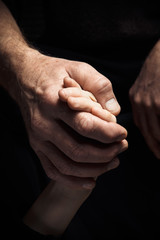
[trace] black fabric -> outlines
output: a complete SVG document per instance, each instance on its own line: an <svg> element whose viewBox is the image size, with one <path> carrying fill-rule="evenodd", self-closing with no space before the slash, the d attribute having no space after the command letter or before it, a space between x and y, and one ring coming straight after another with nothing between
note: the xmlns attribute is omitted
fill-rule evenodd
<svg viewBox="0 0 160 240"><path fill-rule="evenodd" d="M82 0L77 2L72 0L68 1L50 0L26 0L22 1L18 0L4 0L14 15L21 29L26 37L33 45L38 42L40 44L50 45L59 48L77 51L86 54L107 59L143 59L148 53L160 36L160 16L156 1L146 1L142 0L136 1L128 1L124 0L120 1L116 0L112 1L89 1Z"/></svg>
<svg viewBox="0 0 160 240"><path fill-rule="evenodd" d="M160 235L159 225L160 209L159 205L160 199L159 176L160 163L148 149L141 135L133 122L128 92L138 74L146 56L159 37L159 17L157 5L153 2L138 1L133 4L129 1L110 1L94 3L90 1L68 1L64 3L60 1L38 1L34 7L30 1L6 0L6 1L28 40L45 53L60 57L88 62L111 80L115 94L123 110L118 118L118 122L126 127L128 131L129 150L120 155L120 167L98 178L97 185L92 194L82 206L68 227L62 239L68 240L85 238L89 240L110 239L141 239L145 238L158 239ZM2 221L1 230L6 238L20 237L22 239L45 239L45 237L31 230L22 223L22 217L49 181L44 172L37 158L29 145L22 118L18 107L1 88L0 93L0 119L1 145L0 149L1 169L1 217ZM33 27L38 26L33 35ZM37 5L39 10L34 14ZM39 23L43 25L41 30ZM30 8L26 3L30 4Z"/></svg>

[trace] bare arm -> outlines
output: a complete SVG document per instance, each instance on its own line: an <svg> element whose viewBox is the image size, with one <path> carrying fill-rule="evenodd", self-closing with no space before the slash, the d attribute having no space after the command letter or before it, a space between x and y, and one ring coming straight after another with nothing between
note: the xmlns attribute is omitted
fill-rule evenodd
<svg viewBox="0 0 160 240"><path fill-rule="evenodd" d="M84 90L87 90L93 93L100 104L105 108L106 102L110 99L115 98L116 106L113 113L118 114L120 108L114 95L110 81L88 64L69 60L45 56L36 50L30 48L24 39L15 21L4 4L0 0L0 83L17 102L22 113L31 146L39 158L48 176L52 179L66 184L70 186L84 187L90 184L90 188L95 186L94 178L104 173L104 169L108 170L108 163L112 161L121 152L125 150L127 146L123 141L127 134L126 129L115 123L108 123L89 113L79 113L71 112L65 104L59 102L58 92L62 87L64 78L70 76L80 84ZM87 141L88 138L99 141L99 145ZM75 130L78 134L75 138ZM67 131L70 126L70 132ZM42 152L45 158L42 158Z"/></svg>
<svg viewBox="0 0 160 240"><path fill-rule="evenodd" d="M91 190L77 189L72 189L60 183L55 182L51 181L50 183L38 198L33 205L24 218L24 223L30 227L34 230L40 233L46 235L52 235L58 237L62 235L79 208L89 195L91 192Z"/></svg>
<svg viewBox="0 0 160 240"><path fill-rule="evenodd" d="M2 1L0 1L0 85L4 87L17 102L20 94L17 78L21 71L21 66L22 68L24 63L25 65L25 56L27 52L29 52L30 48L27 43L24 39L19 28L7 7L4 5Z"/></svg>
<svg viewBox="0 0 160 240"><path fill-rule="evenodd" d="M78 82L84 89L92 92L101 105L105 108L107 100L115 99L115 110L112 109L114 114L118 114L120 110L119 106L114 95L110 81L88 64L45 56L29 46L23 37L20 30L11 14L4 4L0 0L0 83L18 104L22 113L31 146L39 158L48 176L59 184L65 185L58 198L63 201L58 203L55 198L53 202L48 208L40 209L45 211L47 217L50 212L46 209L53 209L49 219L53 222L52 226L46 224L48 218L42 217L41 223L38 222L39 216L36 214L42 214L38 210L43 202L47 201L52 202L53 198L59 191L49 186L45 191L37 200L24 219L24 222L33 228L39 231L39 226L43 225L45 229L43 233L49 234L48 229L54 229L59 232L62 233L78 208L88 195L87 191L91 191L95 185L95 178L103 173L108 171L108 164L113 163L112 168L116 168L118 164L113 162L120 152L124 151L127 147L125 139L127 133L125 129L116 123L109 123L89 113L77 113L73 112L64 104L59 102L58 92L62 87L64 77L70 76ZM72 210L65 221L62 229L55 229L59 226L54 225L55 221L61 221L68 208L67 205ZM87 138L97 140L98 144L94 142L88 142ZM57 212L57 206L61 206L63 211ZM63 198L66 191L67 188L66 202L64 203ZM75 205L71 205L70 197L75 201ZM33 223L30 216L35 216ZM70 190L72 187L75 191ZM45 195L48 194L46 200ZM50 189L52 194L50 196ZM78 196L78 199L74 198Z"/></svg>
<svg viewBox="0 0 160 240"><path fill-rule="evenodd" d="M140 130L147 144L150 149L159 160L160 158L160 102L160 39L150 52L144 63L139 75L135 82L130 90L130 97L132 105L135 123Z"/></svg>
<svg viewBox="0 0 160 240"><path fill-rule="evenodd" d="M73 189L63 184L57 182L51 181L50 183L38 198L24 218L24 222L29 226L35 230L41 233L46 235L61 236L66 229L72 219L79 208L86 199L90 194L93 190L81 189ZM77 111L91 112L100 118L106 121L111 121L115 122L116 118L109 112L101 107L101 106L96 100L94 96L89 92L82 90L79 84L70 78L64 78L64 87L59 93L60 99L65 102L67 102L70 108ZM112 163L114 167L113 161L108 164L108 170L112 168ZM119 162L118 159L114 159L118 166ZM62 92L65 88L65 94ZM69 99L74 99L74 101L70 101Z"/></svg>

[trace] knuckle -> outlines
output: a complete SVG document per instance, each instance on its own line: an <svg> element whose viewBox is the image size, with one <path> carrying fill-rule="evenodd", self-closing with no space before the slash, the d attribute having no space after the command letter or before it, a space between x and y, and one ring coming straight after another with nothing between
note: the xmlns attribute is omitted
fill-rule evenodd
<svg viewBox="0 0 160 240"><path fill-rule="evenodd" d="M77 128L76 126L78 132L84 136L87 136L89 132L93 132L94 130L94 122L93 118L90 117L92 116L88 117L90 116L86 113L84 114L82 113L78 115L77 126Z"/></svg>
<svg viewBox="0 0 160 240"><path fill-rule="evenodd" d="M50 179L57 180L58 176L58 171L55 166L51 163L49 162L47 163L43 162L43 161L42 159L42 164L47 175Z"/></svg>
<svg viewBox="0 0 160 240"><path fill-rule="evenodd" d="M102 76L103 77L98 78L97 81L96 90L96 94L98 94L98 95L103 93L104 92L108 92L112 91L112 83L106 78Z"/></svg>
<svg viewBox="0 0 160 240"><path fill-rule="evenodd" d="M71 166L66 164L67 165L59 166L58 169L61 173L61 174L66 175L73 175L73 171Z"/></svg>
<svg viewBox="0 0 160 240"><path fill-rule="evenodd" d="M72 146L71 150L70 148L70 152L69 154L71 158L74 162L84 162L84 158L87 162L88 156L88 152L86 152L82 145L78 144L74 146ZM71 172L71 169L70 170Z"/></svg>
<svg viewBox="0 0 160 240"><path fill-rule="evenodd" d="M135 94L131 95L130 100L131 98L131 102L137 106L142 106L140 107L148 108L148 109L152 107L153 105L153 103L149 95L140 93L139 92L137 93L133 93Z"/></svg>
<svg viewBox="0 0 160 240"><path fill-rule="evenodd" d="M74 74L75 73L83 72L82 73L88 72L89 71L87 70L91 68L91 64L90 66L88 63L79 61L74 62L73 60L72 65L74 69L73 70Z"/></svg>
<svg viewBox="0 0 160 240"><path fill-rule="evenodd" d="M151 100L150 95L146 94L141 95L143 94L139 94L139 99L141 100L139 100L142 107L147 108L151 108L153 104Z"/></svg>
<svg viewBox="0 0 160 240"><path fill-rule="evenodd" d="M72 159L73 160L77 162L80 162L82 158L82 147L78 144L73 146L72 146L70 150L70 155Z"/></svg>
<svg viewBox="0 0 160 240"><path fill-rule="evenodd" d="M141 96L137 93L138 94L134 94L131 99L133 103L139 106L140 104L141 106L142 101Z"/></svg>
<svg viewBox="0 0 160 240"><path fill-rule="evenodd" d="M41 94L41 97L44 102L50 104L48 103L53 104L53 92L56 90L53 89L53 85L49 86L48 86L43 90L43 94Z"/></svg>
<svg viewBox="0 0 160 240"><path fill-rule="evenodd" d="M150 99L148 98L144 98L142 102L142 105L146 107L144 108L151 109L152 107L152 103Z"/></svg>
<svg viewBox="0 0 160 240"><path fill-rule="evenodd" d="M84 70L82 71L88 70L88 68L91 68L91 65L86 62L79 62L77 63L78 65L77 66L82 69Z"/></svg>
<svg viewBox="0 0 160 240"><path fill-rule="evenodd" d="M133 101L138 105L142 104L141 103L141 98L139 94L135 94L137 95L134 95Z"/></svg>

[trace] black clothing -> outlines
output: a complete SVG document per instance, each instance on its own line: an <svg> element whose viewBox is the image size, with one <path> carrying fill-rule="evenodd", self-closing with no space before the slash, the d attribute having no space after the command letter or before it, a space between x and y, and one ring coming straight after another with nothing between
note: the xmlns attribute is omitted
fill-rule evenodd
<svg viewBox="0 0 160 240"><path fill-rule="evenodd" d="M120 155L120 166L98 178L97 185L93 192L87 200L81 207L62 237L65 240L75 240L83 239L92 240L115 239L142 239L146 237L155 239L160 237L159 223L160 211L159 205L160 197L159 178L160 163L149 150L138 130L134 125L128 96L128 92L136 78L147 54L159 37L160 30L159 23L160 19L156 5L142 1L132 4L127 1L115 1L104 3L94 3L90 1L80 1L79 3L72 1L65 3L58 1L13 1L6 1L26 36L32 44L37 46L41 51L54 56L88 62L99 71L111 80L115 94L123 110L118 118L119 123L126 127L128 131L129 150ZM25 240L30 239L38 240L47 238L26 227L22 222L22 217L49 181L44 172L38 159L29 145L22 118L17 106L4 91L0 89L0 111L1 151L0 149L2 185L1 190L1 215L4 220L1 225L6 237L20 237ZM28 3L32 4L27 9ZM36 29L33 35L33 28ZM43 28L38 27L42 24Z"/></svg>
<svg viewBox="0 0 160 240"><path fill-rule="evenodd" d="M128 1L124 0L120 1L105 1L99 0L98 2L81 0L77 2L73 0L68 1L50 0L4 0L10 8L23 32L26 37L33 45L36 43L47 45L58 48L70 50L93 56L95 56L106 59L135 59L143 59L148 53L160 36L160 16L156 1L146 1L142 0L136 1Z"/></svg>

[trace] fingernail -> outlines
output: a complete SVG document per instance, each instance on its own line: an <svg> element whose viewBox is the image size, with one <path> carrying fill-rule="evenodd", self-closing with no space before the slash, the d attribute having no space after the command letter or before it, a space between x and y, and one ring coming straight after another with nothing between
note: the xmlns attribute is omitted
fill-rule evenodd
<svg viewBox="0 0 160 240"><path fill-rule="evenodd" d="M111 115L111 121L116 123L117 121L116 117L113 115Z"/></svg>
<svg viewBox="0 0 160 240"><path fill-rule="evenodd" d="M105 105L106 105L107 110L112 111L117 111L119 109L119 105L117 101L116 102L115 98L111 98L113 99L108 100Z"/></svg>

